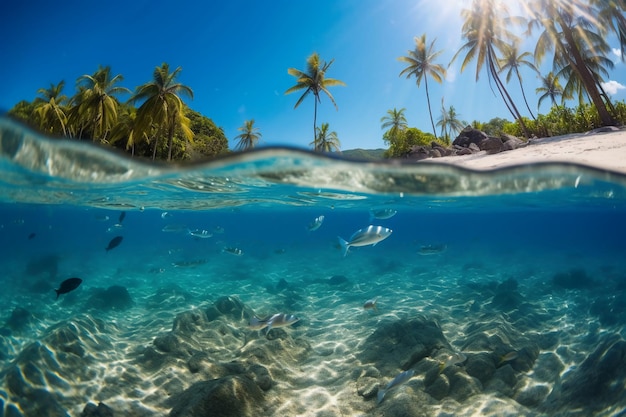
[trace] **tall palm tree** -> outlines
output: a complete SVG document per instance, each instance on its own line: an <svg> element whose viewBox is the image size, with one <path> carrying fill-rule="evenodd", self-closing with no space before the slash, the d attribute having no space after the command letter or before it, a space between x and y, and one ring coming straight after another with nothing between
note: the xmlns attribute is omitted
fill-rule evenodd
<svg viewBox="0 0 626 417"><path fill-rule="evenodd" d="M146 137L154 139L153 152L152 158L155 159L159 137L164 136L168 138L168 161L171 161L173 139L176 129L180 129L187 140L192 140L194 135L189 126L190 122L184 113L184 105L179 95L183 95L193 98L193 91L187 86L176 82L176 78L183 68L179 67L170 72L168 63L163 63L160 67L156 67L153 73L153 80L138 87L131 100L132 103L143 102L138 109L133 134L134 138Z"/></svg>
<svg viewBox="0 0 626 417"><path fill-rule="evenodd" d="M536 27L544 30L539 36L535 50L535 61L539 64L548 52L554 51L553 61L559 63L568 62L574 74L576 74L597 111L603 125L615 125L615 120L609 112L598 87L599 83L586 63L584 51L586 47L606 50L610 49L604 40L606 29L592 21L601 12L590 3L586 4L580 1L533 0L529 5L531 16L529 31ZM591 39L591 45L583 45Z"/></svg>
<svg viewBox="0 0 626 417"><path fill-rule="evenodd" d="M458 134L462 130L463 130L467 123L461 120L455 110L454 106L450 106L447 110L444 105L444 99L442 98L441 116L438 120L437 124L441 129L441 134L445 139L448 144L452 136Z"/></svg>
<svg viewBox="0 0 626 417"><path fill-rule="evenodd" d="M553 72L550 72L546 75L540 77L541 81L541 86L535 89L537 94L544 93L539 97L538 104L538 109L546 98L550 98L551 104L554 106L558 104L556 100L558 97L567 98L570 96L565 95L558 78Z"/></svg>
<svg viewBox="0 0 626 417"><path fill-rule="evenodd" d="M54 134L58 133L67 136L67 116L63 106L67 102L67 98L62 92L64 85L64 81L60 81L57 85L51 84L48 89L39 89L37 93L42 96L35 99L35 114L38 119L40 129L45 132Z"/></svg>
<svg viewBox="0 0 626 417"><path fill-rule="evenodd" d="M539 73L533 62L532 62L527 59L533 55L529 51L520 52L519 47L519 41L514 41L510 44L503 44L503 54L502 58L498 59L498 64L500 68L500 72L508 71L506 75L506 82L509 83L513 73L517 76L524 101L529 112L532 118L536 120L534 115L528 103L524 88L523 87L522 77L519 68L525 66L531 69L536 73Z"/></svg>
<svg viewBox="0 0 626 417"><path fill-rule="evenodd" d="M117 121L119 104L114 95L131 92L125 87L115 86L124 79L121 75L111 76L111 68L107 66L101 67L92 75L84 75L78 78L77 83L80 89L80 95L76 110L74 114L84 121L85 125L91 129L92 141L97 139L105 143L111 130Z"/></svg>
<svg viewBox="0 0 626 417"><path fill-rule="evenodd" d="M341 144L335 131L329 131L329 123L322 123L320 127L317 129L317 133L316 137L314 141L309 144L312 146L316 152L322 152L329 153L334 151L339 153Z"/></svg>
<svg viewBox="0 0 626 417"><path fill-rule="evenodd" d="M467 51L461 67L462 72L472 60L476 59L476 81L482 69L486 68L490 83L494 83L507 108L519 123L526 137L530 136L521 115L499 76L498 58L497 51L503 51L509 40L517 39L512 32L505 27L504 23L509 17L508 8L502 3L495 0L473 0L471 8L462 10L461 14L464 19L462 30L463 36L467 41L452 58L452 63L462 51Z"/></svg>
<svg viewBox="0 0 626 417"><path fill-rule="evenodd" d="M322 61L316 51L307 58L307 68L305 72L294 68L289 68L287 73L297 78L297 84L285 91L286 95L298 91L305 91L295 104L294 109L297 108L307 95L313 94L314 98L314 140L316 137L316 128L317 108L318 102L321 102L319 93L324 92L330 99L337 110L338 108L332 95L328 90L328 87L335 86L345 86L346 84L340 80L326 77L326 73L334 61L332 58L329 62Z"/></svg>
<svg viewBox="0 0 626 417"><path fill-rule="evenodd" d="M262 135L260 132L259 128L254 126L255 121L252 119L250 120L246 120L242 126L237 129L242 132L242 133L235 137L240 142L236 145L236 149L243 151L249 150L255 148L257 144Z"/></svg>
<svg viewBox="0 0 626 417"><path fill-rule="evenodd" d="M409 55L397 58L401 61L407 64L406 68L401 71L399 75L406 75L407 79L414 75L419 89L422 79L424 80L428 106L431 123L435 137L437 136L432 114L428 85L428 77L430 77L438 83L442 83L446 75L446 69L441 65L434 62L440 56L443 51L434 51L434 45L436 40L433 40L427 47L426 34L423 34L420 38L414 37L415 49L407 51Z"/></svg>
<svg viewBox="0 0 626 417"><path fill-rule="evenodd" d="M402 107L399 111L394 107L393 109L387 111L387 115L381 118L381 129L387 129L384 135L393 141L397 136L400 133L408 128L408 124L404 112L405 114L406 109Z"/></svg>

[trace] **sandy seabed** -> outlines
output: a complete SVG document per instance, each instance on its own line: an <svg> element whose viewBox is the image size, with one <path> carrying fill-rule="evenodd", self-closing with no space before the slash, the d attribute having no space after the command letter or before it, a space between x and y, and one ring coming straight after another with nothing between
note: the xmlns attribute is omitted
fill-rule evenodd
<svg viewBox="0 0 626 417"><path fill-rule="evenodd" d="M255 265L254 276L240 277L226 272L226 266L201 263L156 270L119 276L119 270L105 271L105 277L129 289L135 303L123 308L95 309L86 304L88 288L67 294L56 304L47 303L50 294L42 295L40 304L18 297L4 303L25 306L30 315L9 335L2 336L4 363L0 395L10 416L78 416L83 415L168 416L470 416L617 415L625 410L626 350L623 325L626 311L607 313L611 302L604 288L597 292L587 286L588 275L601 275L618 286L624 271L590 263L586 272L568 270L566 258L552 270L536 269L521 261L487 265L455 257L454 263L446 250L424 256L406 252L415 261L399 264L376 257L364 262L363 251L374 254L377 248L364 248L336 266L319 271L310 252ZM286 311L302 318L295 326L263 332L246 328L252 314L263 316ZM414 369L414 378L392 390L377 404L377 392L403 370ZM378 311L362 309L364 301L378 297ZM581 287L559 287L558 273L565 282L579 282ZM603 305L590 313L590 298ZM449 358L461 351L464 359L449 363Z"/></svg>

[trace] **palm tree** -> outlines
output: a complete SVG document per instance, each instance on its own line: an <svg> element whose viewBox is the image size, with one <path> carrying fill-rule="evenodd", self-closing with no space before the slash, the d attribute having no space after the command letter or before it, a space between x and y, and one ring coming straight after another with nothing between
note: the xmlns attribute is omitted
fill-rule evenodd
<svg viewBox="0 0 626 417"><path fill-rule="evenodd" d="M564 95L564 91L560 84L558 77L552 72L550 72L546 75L540 77L541 81L541 87L536 88L536 94L543 93L539 98L538 103L538 109L541 105L541 104L546 98L550 98L552 106L557 105L556 99L559 97L568 98L570 96Z"/></svg>
<svg viewBox="0 0 626 417"><path fill-rule="evenodd" d="M346 86L344 82L337 79L327 78L326 73L334 61L332 58L329 62L322 61L316 51L307 58L307 68L305 72L294 68L289 68L287 73L297 78L297 84L285 91L286 95L298 91L305 91L295 104L294 109L298 107L305 97L311 93L314 95L314 140L316 137L316 128L317 108L318 102L321 102L319 93L324 92L330 99L337 110L338 108L332 95L328 90L328 87L335 86Z"/></svg>
<svg viewBox="0 0 626 417"><path fill-rule="evenodd" d="M434 135L437 137L431 108L428 85L428 77L432 77L437 83L442 83L446 75L446 71L443 66L434 62L443 51L433 51L436 39L427 46L426 37L425 33L419 38L415 37L415 50L408 50L408 55L397 59L407 64L406 68L401 71L399 76L406 75L407 79L414 75L419 89L422 79L424 79L429 113Z"/></svg>
<svg viewBox="0 0 626 417"><path fill-rule="evenodd" d="M117 121L117 113L119 104L114 95L122 93L131 93L127 88L116 86L117 83L123 80L122 74L111 77L111 69L108 65L107 67L101 67L92 75L84 75L78 78L77 83L80 89L79 100L74 115L83 121L87 127L91 128L92 141L98 139L102 142L105 142L109 133Z"/></svg>
<svg viewBox="0 0 626 417"><path fill-rule="evenodd" d="M316 152L322 152L329 153L334 151L339 153L341 144L335 131L329 131L329 123L322 123L320 127L317 129L317 133L316 137L314 141L309 144L312 146Z"/></svg>
<svg viewBox="0 0 626 417"><path fill-rule="evenodd" d="M481 71L485 66L490 83L495 83L497 89L507 108L520 124L525 136L529 136L526 126L518 110L500 78L499 73L497 51L503 51L508 40L512 40L516 38L504 25L504 18L508 16L508 8L502 3L498 3L494 0L473 0L471 9L462 9L461 15L465 19L462 30L463 36L467 41L452 58L452 63L462 51L467 51L461 67L462 72L472 60L476 59L476 81Z"/></svg>
<svg viewBox="0 0 626 417"><path fill-rule="evenodd" d="M584 4L578 0L569 2L546 0L535 0L530 3L529 8L532 18L529 25L529 32L534 27L539 27L544 30L539 36L535 50L535 62L540 63L547 52L554 51L553 61L564 67L563 62L568 62L573 72L580 81L585 90L596 109L603 125L614 125L616 122L609 112L598 87L598 82L585 61L584 50L595 48L602 52L609 49L604 38L606 31L601 25L593 24L593 17L599 15L600 11L591 4Z"/></svg>
<svg viewBox="0 0 626 417"><path fill-rule="evenodd" d="M236 144L236 149L243 151L249 150L255 148L259 140L262 135L259 130L259 128L254 126L254 119L246 120L242 126L237 129L242 132L235 138L239 140L237 146Z"/></svg>
<svg viewBox="0 0 626 417"><path fill-rule="evenodd" d="M597 7L599 11L598 15L600 27L610 28L615 34L620 43L621 57L622 61L626 61L626 2L623 0L619 1L611 0L591 0L591 3Z"/></svg>
<svg viewBox="0 0 626 417"><path fill-rule="evenodd" d="M163 63L160 67L156 67L153 74L153 81L139 86L131 99L131 102L144 101L138 109L133 134L134 138L148 137L154 139L152 159L155 159L159 137L163 135L168 138L168 161L171 161L173 139L176 129L181 129L184 135L188 140L192 140L194 135L189 126L190 122L184 113L184 105L179 95L185 95L193 99L193 92L188 86L175 82L178 75L183 68L179 67L170 73L168 63Z"/></svg>
<svg viewBox="0 0 626 417"><path fill-rule="evenodd" d="M67 117L63 105L67 102L67 98L62 92L64 85L64 81L60 81L57 85L51 84L48 89L39 89L38 92L42 97L35 98L35 114L39 121L39 126L42 131L49 133L61 133L67 137Z"/></svg>
<svg viewBox="0 0 626 417"><path fill-rule="evenodd" d="M524 101L529 112L532 118L536 120L534 115L528 103L523 86L522 77L519 70L523 65L538 73L538 71L533 63L526 58L533 56L530 52L519 52L519 41L514 41L510 44L505 44L502 58L498 59L498 64L501 72L508 70L506 77L506 82L509 83L513 72L517 76Z"/></svg>
<svg viewBox="0 0 626 417"><path fill-rule="evenodd" d="M448 144L452 135L458 134L462 130L463 130L467 123L461 120L456 112L455 108L451 106L446 110L444 103L444 99L442 99L441 115L437 122L437 126L441 127L441 134L445 139Z"/></svg>
<svg viewBox="0 0 626 417"><path fill-rule="evenodd" d="M390 141L392 141L397 138L397 135L408 128L407 120L406 119L405 114L406 109L402 107L399 111L394 107L393 109L387 111L387 115L381 118L381 129L389 129L384 133L384 137L388 137Z"/></svg>

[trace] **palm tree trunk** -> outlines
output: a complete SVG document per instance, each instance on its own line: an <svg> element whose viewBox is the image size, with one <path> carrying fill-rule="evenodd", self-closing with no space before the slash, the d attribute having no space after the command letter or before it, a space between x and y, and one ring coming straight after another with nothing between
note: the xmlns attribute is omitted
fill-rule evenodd
<svg viewBox="0 0 626 417"><path fill-rule="evenodd" d="M524 101L529 112L532 118L536 121L536 119L532 111L529 106L525 93L522 82L522 79L518 71L517 73L521 91L523 96Z"/></svg>
<svg viewBox="0 0 626 417"><path fill-rule="evenodd" d="M314 144L315 144L314 148L316 149L317 147L316 138L317 140L316 133L316 123L317 107L318 97L316 96L314 96L315 101L314 104L314 125L313 123L314 131Z"/></svg>
<svg viewBox="0 0 626 417"><path fill-rule="evenodd" d="M568 46L565 56L569 59L584 85L589 96L597 110L603 125L606 126L614 125L617 123L608 111L596 85L596 81L585 64L578 48L570 27L563 23L562 19L559 19L559 23L562 29L565 40Z"/></svg>
<svg viewBox="0 0 626 417"><path fill-rule="evenodd" d="M496 68L493 60L490 55L488 59L489 68L496 83L496 85L505 103L509 109L512 113L514 117L519 123L524 135L528 140L529 134L525 124L518 110L509 94L500 78L499 79L497 68Z"/></svg>
<svg viewBox="0 0 626 417"><path fill-rule="evenodd" d="M427 97L427 101L429 112L432 127L435 138L435 140L437 140L437 136L434 122L432 114L431 106L430 102L428 84L427 79L429 78L425 77L424 78L426 91Z"/></svg>

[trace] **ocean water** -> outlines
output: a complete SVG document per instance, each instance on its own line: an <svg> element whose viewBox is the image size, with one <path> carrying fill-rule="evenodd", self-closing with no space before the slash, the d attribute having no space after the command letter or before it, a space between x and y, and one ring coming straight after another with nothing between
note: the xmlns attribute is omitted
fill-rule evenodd
<svg viewBox="0 0 626 417"><path fill-rule="evenodd" d="M0 302L0 416L519 416L613 416L626 415L626 175L569 164L536 164L480 173L436 164L376 164L328 158L293 149L265 149L208 163L178 167L146 164L83 143L45 138L6 119L0 119L0 259L2 267ZM393 231L376 245L354 246L344 255L338 236L346 240L371 224ZM247 325L255 316L262 319L278 313L292 314L300 320L291 325L258 330ZM55 291L70 276L83 279L79 287L57 297ZM412 377L395 386L387 386L398 374L412 369ZM376 309L364 309L367 300L375 300ZM320 228L310 227L322 215ZM123 240L109 249L117 236Z"/></svg>

